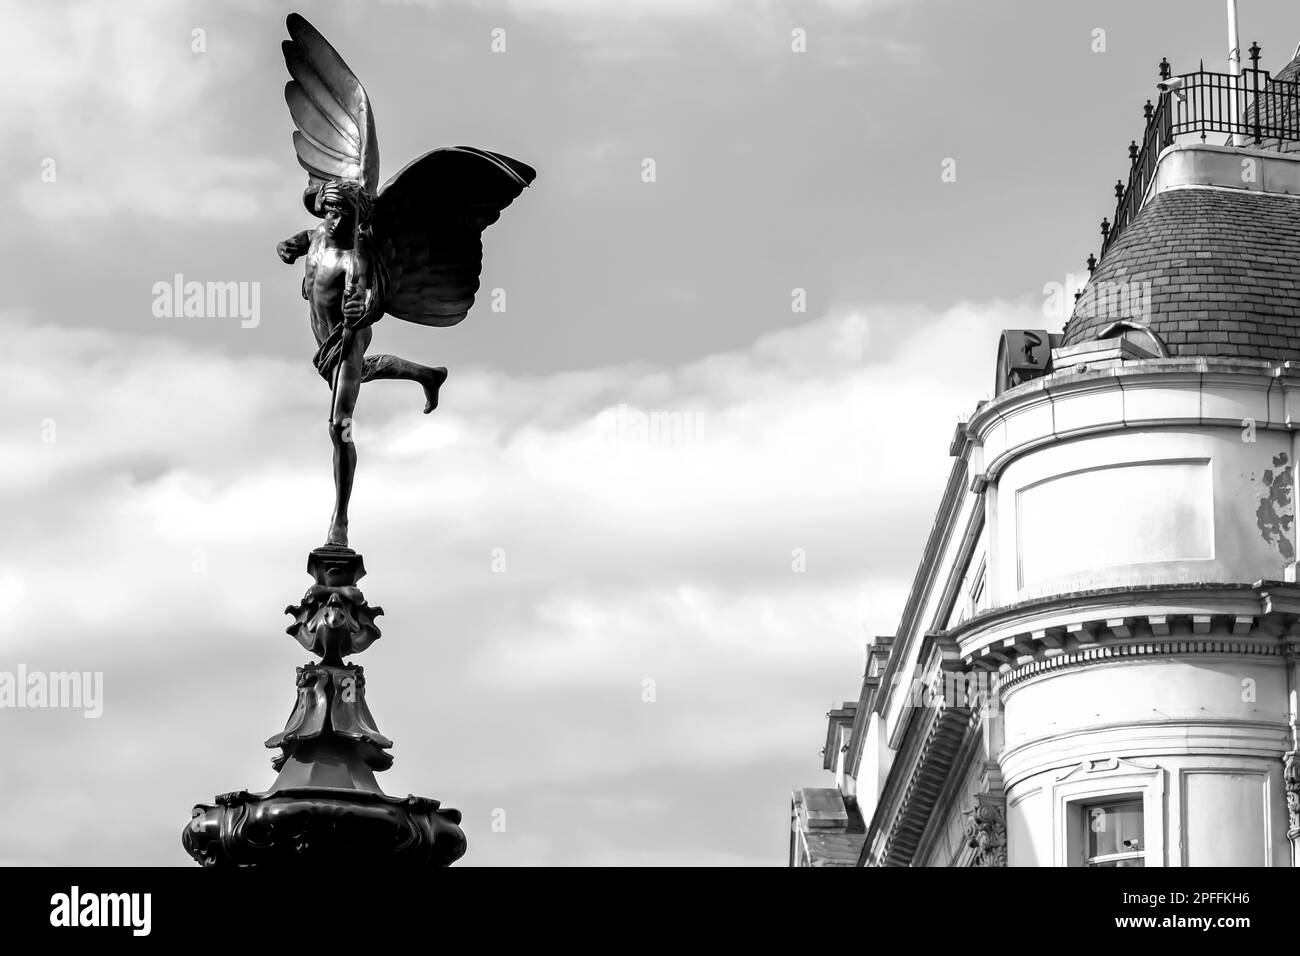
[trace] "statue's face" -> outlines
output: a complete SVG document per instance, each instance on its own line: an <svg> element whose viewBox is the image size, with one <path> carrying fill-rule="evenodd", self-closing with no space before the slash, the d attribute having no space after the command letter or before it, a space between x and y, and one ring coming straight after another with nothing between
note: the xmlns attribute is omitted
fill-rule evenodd
<svg viewBox="0 0 1300 956"><path fill-rule="evenodd" d="M340 204L329 202L324 206L324 221L327 234L334 239L347 236L353 230L353 214L351 209L346 203Z"/></svg>

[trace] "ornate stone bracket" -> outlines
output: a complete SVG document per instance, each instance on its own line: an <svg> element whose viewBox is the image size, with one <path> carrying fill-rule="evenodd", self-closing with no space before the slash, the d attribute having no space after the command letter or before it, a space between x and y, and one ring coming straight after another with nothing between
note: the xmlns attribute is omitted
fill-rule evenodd
<svg viewBox="0 0 1300 956"><path fill-rule="evenodd" d="M1284 756L1283 780L1288 814L1288 837L1293 843L1300 839L1300 754L1296 751L1288 751Z"/></svg>
<svg viewBox="0 0 1300 956"><path fill-rule="evenodd" d="M1007 636L973 650L962 659L968 668L999 672L1001 686L1009 687L1035 675L1049 671L1118 657L1212 654L1236 654L1252 656L1282 656L1294 640L1289 634L1273 635L1258 626L1259 617L1248 615L1211 615L1145 614L1128 617L1074 622Z"/></svg>
<svg viewBox="0 0 1300 956"><path fill-rule="evenodd" d="M982 793L976 795L974 806L966 812L968 819L964 835L968 846L976 851L971 865L977 867L1007 867L1007 832L1005 814L1005 797L999 793Z"/></svg>

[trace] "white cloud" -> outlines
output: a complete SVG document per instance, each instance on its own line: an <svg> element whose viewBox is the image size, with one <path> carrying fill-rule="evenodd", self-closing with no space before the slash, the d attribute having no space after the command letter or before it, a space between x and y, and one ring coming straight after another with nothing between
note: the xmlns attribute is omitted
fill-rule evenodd
<svg viewBox="0 0 1300 956"><path fill-rule="evenodd" d="M1032 308L998 304L931 315L911 309L844 312L761 338L749 348L668 367L623 366L521 379L477 368L456 369L434 417L419 415L417 389L404 383L367 385L358 416L359 469L352 532L370 567L366 595L386 608L385 637L364 659L380 728L397 740L398 767L382 782L392 791L425 789L435 768L441 785L486 801L542 780L556 788L581 786L595 761L607 774L673 766L681 780L723 767L793 759L813 777L822 711L831 700L856 694L864 639L892 630L944 480L951 425L987 391L999 328L1034 325ZM8 522L0 594L22 598L7 607L6 652L37 668L107 669L104 717L91 728L27 713L22 734L0 733L0 763L41 766L41 777L0 777L0 805L22 810L0 819L0 841L17 857L66 862L177 862L175 840L134 837L94 851L73 832L57 847L42 846L40 834L99 818L86 801L148 775L163 758L179 825L205 788L260 787L270 777L257 743L274 732L291 700L294 651L279 611L305 589L304 553L322 540L331 494L323 416L327 393L308 364L195 353L167 340L43 326L0 318L0 375L13 386L0 441L0 500ZM629 411L695 414L699 433L659 436L611 425L620 406ZM119 827L158 830L157 807L121 802ZM653 835L628 832L599 858L653 852ZM564 859L563 834L538 826L546 860ZM57 791L70 801L56 827L40 794ZM745 797L782 803L789 780L771 780L772 791ZM685 783L657 795L672 806L687 798ZM792 572L792 549L806 551L807 573ZM656 680L656 703L642 702L644 679ZM495 548L505 549L506 573L491 570ZM41 441L45 420L56 422L56 441ZM733 850L701 845L700 860ZM77 759L48 761L54 745ZM204 735L201 754L185 741Z"/></svg>
<svg viewBox="0 0 1300 956"><path fill-rule="evenodd" d="M0 31L0 56L14 80L0 87L0 104L8 130L2 156L10 170L27 170L10 176L21 208L35 219L57 221L99 219L124 211L175 221L244 219L256 215L277 168L225 134L224 113L233 103L212 98L212 91L250 67L245 45L193 14L186 6L159 0L136 0L125 17L123 5L82 0L68 3L29 4ZM194 52L195 30L206 30L205 52ZM48 160L53 160L54 181L42 180Z"/></svg>

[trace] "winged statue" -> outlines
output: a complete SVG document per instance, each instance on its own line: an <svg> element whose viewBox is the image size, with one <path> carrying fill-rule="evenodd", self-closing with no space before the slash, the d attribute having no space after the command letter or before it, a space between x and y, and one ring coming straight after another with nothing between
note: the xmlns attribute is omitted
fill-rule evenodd
<svg viewBox="0 0 1300 956"><path fill-rule="evenodd" d="M350 428L361 384L380 379L410 380L423 387L425 414L435 410L448 371L389 354L368 354L373 324L385 315L427 326L451 326L466 318L478 289L482 262L482 233L536 177L534 168L504 155L468 146L438 148L412 160L380 188L378 149L373 112L363 86L338 53L304 17L290 13L282 49L291 79L284 94L296 128L292 138L298 161L309 176L302 202L320 223L277 244L277 253L286 264L306 259L302 292L318 347L312 363L331 388L329 431L333 448L335 503L326 546L348 547L348 509L357 457Z"/></svg>

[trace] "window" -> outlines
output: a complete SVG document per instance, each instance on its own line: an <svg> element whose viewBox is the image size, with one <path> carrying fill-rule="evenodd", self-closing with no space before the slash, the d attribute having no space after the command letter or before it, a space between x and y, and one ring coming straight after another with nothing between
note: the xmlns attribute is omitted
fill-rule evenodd
<svg viewBox="0 0 1300 956"><path fill-rule="evenodd" d="M980 560L974 579L969 591L972 616L983 609L983 600L985 593L987 574L987 555L983 555Z"/></svg>
<svg viewBox="0 0 1300 956"><path fill-rule="evenodd" d="M1143 803L1141 799L1127 799L1089 805L1082 808L1083 825L1084 867L1143 867L1145 863L1145 848L1143 844Z"/></svg>
<svg viewBox="0 0 1300 956"><path fill-rule="evenodd" d="M1087 758L1060 776L1043 791L1052 805L1051 865L1061 867L1102 866L1161 867L1167 865L1165 839L1166 769L1117 756ZM1013 851L1020 842L1020 853L1012 852L1011 865L1046 865L1046 847L1026 846L1027 839L1010 838ZM1019 824L1023 829L1038 812L1030 808L1009 816L1026 816Z"/></svg>
<svg viewBox="0 0 1300 956"><path fill-rule="evenodd" d="M949 620L948 627L956 627L973 617L984 609L985 604L987 569L987 553L978 555L977 563L973 558L962 580L962 591L956 598L954 612L957 618Z"/></svg>

